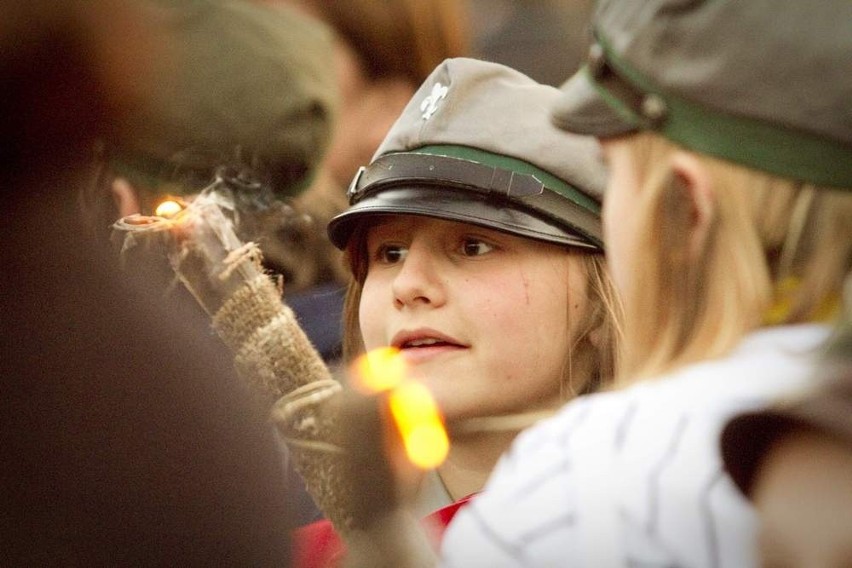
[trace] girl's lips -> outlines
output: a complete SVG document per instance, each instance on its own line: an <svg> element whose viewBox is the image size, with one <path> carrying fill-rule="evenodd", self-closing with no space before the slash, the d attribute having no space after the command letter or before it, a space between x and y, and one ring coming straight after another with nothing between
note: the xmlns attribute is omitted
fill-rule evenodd
<svg viewBox="0 0 852 568"><path fill-rule="evenodd" d="M425 363L435 358L463 351L467 349L466 347L454 344L440 343L440 344L418 347L410 347L401 349L401 354L409 364Z"/></svg>
<svg viewBox="0 0 852 568"><path fill-rule="evenodd" d="M404 330L398 333L393 337L391 345L399 349L407 361L411 363L424 362L436 357L465 350L469 347L458 340L431 328L420 328L415 330Z"/></svg>

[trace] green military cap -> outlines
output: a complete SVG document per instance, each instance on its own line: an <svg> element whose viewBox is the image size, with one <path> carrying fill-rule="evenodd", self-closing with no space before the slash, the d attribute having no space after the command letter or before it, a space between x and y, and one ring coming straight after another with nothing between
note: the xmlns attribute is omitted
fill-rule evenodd
<svg viewBox="0 0 852 568"><path fill-rule="evenodd" d="M549 110L560 94L557 88L539 84L521 73L503 65L466 58L445 59L422 84L387 135L368 166L362 167L349 188L350 208L333 219L328 226L330 239L339 248L344 248L359 222L376 215L391 214L421 215L475 224L530 238L596 250L602 248L600 204L606 177L599 146L594 138L561 132L550 123Z"/></svg>
<svg viewBox="0 0 852 568"><path fill-rule="evenodd" d="M325 27L290 8L266 6L239 0L198 0L188 1L146 0L156 18L161 45L164 71L160 82L152 89L153 95L131 115L124 131L112 141L111 160L117 172L146 187L196 171L200 183L211 182L215 168L224 165L249 167L271 185L276 194L295 194L307 184L329 141L337 96L331 34ZM198 191L201 187L184 187L185 191Z"/></svg>
<svg viewBox="0 0 852 568"><path fill-rule="evenodd" d="M806 2L798 0L722 0L704 3L679 0L601 0L593 17L594 42L586 65L562 86L564 94L552 112L555 123L568 131L606 138L649 128L688 148L782 176L826 186L852 188L852 16L852 2L841 0Z"/></svg>

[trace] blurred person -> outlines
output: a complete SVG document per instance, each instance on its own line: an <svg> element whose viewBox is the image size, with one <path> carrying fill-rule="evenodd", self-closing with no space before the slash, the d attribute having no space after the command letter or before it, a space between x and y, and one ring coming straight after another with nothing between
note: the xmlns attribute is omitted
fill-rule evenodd
<svg viewBox="0 0 852 568"><path fill-rule="evenodd" d="M615 389L576 398L553 417L521 433L499 462L483 490L456 514L443 537L439 563L449 566L755 566L755 514L724 471L717 440L728 417L742 410L760 408L811 383L815 359L838 319L841 290L852 261L852 127L847 109L852 80L845 71L852 49L850 4L837 1L806 7L796 2L710 2L608 0L597 4L593 20L594 38L588 65L565 83L562 97L551 107L554 124L568 132L598 137L611 172L604 201L603 222L608 263L624 306L624 348Z"/></svg>
<svg viewBox="0 0 852 568"><path fill-rule="evenodd" d="M547 566L564 564L594 566L750 566L754 564L755 515L724 472L717 441L727 417L742 409L762 407L811 383L814 359L839 316L839 299L852 252L852 132L847 103L852 84L844 69L852 51L849 3L833 2L806 8L797 2L739 2L687 3L665 0L639 3L611 0L598 3L593 20L595 39L587 66L563 85L563 97L553 108L554 123L567 131L599 137L611 172L602 215L608 261L625 309L624 357L619 372L620 389L569 402L556 418L522 434L497 467L484 491L456 516L445 537L442 558L448 565Z"/></svg>
<svg viewBox="0 0 852 568"><path fill-rule="evenodd" d="M599 204L606 175L595 140L561 133L549 124L548 109L560 94L556 88L541 85L507 66L457 57L443 62L420 87L384 140L372 162L360 170L349 190L350 207L331 221L328 235L346 254L354 279L346 296L346 357L349 362L366 351L389 346L400 350L412 375L430 389L449 427L452 441L446 461L417 482L412 498L414 515L443 524L481 487L495 463L519 430L576 396L595 391L608 383L614 373L617 345L617 302L603 261ZM307 527L299 532L298 565L335 565L342 553L328 533L329 524ZM367 483L373 472L355 476Z"/></svg>
<svg viewBox="0 0 852 568"><path fill-rule="evenodd" d="M4 455L0 472L4 492L0 518L3 564L18 566L58 565L207 566L214 564L269 566L289 565L289 533L296 510L288 495L279 453L262 405L233 375L229 358L211 344L198 315L145 280L119 273L105 241L88 235L78 209L77 189L88 174L90 149L96 139L153 134L137 113L157 109L156 98L169 94L169 79L180 52L179 39L170 33L163 13L136 1L4 3L0 11L0 71L6 94L0 121L4 142L0 161L5 213L0 330L3 346L0 368L4 389L0 433Z"/></svg>
<svg viewBox="0 0 852 568"><path fill-rule="evenodd" d="M818 384L808 391L765 410L736 415L726 426L721 437L722 452L726 468L738 487L755 505L759 519L758 552L763 566L802 566L827 568L848 566L852 561L852 390L852 327L848 319L834 336L815 373Z"/></svg>
<svg viewBox="0 0 852 568"><path fill-rule="evenodd" d="M369 162L387 132L422 82L446 58L466 55L470 49L465 11L455 2L448 0L340 0L333 2L322 0L265 0L272 4L294 4L328 24L335 34L335 69L341 94L341 108L326 163L333 180L345 190L360 166Z"/></svg>
<svg viewBox="0 0 852 568"><path fill-rule="evenodd" d="M332 39L324 28L291 9L271 9L242 0L179 2L168 1L146 3L161 15L164 36L182 38L171 75L160 80L169 82L149 107L125 125L121 137L104 138L96 144L92 180L81 196L90 223L100 235L108 236L113 221L134 213L153 214L156 205L167 196L188 197L214 182L217 171L227 168L235 181L241 181L246 195L235 196L245 212L238 226L247 241L256 237L264 215L279 215L283 200L304 190L315 175L330 136L338 94L333 75L328 69L332 60Z"/></svg>
<svg viewBox="0 0 852 568"><path fill-rule="evenodd" d="M264 249L266 263L284 275L286 300L296 312L302 325L327 362L334 365L340 362L342 354L342 312L347 273L339 252L329 243L325 230L328 221L347 206L345 191L360 166L369 162L388 130L418 87L438 64L446 58L467 55L469 51L466 15L462 5L452 0L263 0L272 5L294 5L329 25L335 36L334 67L340 92L340 111L336 119L331 145L315 183L292 204L297 214L294 222L268 225L267 234L272 236Z"/></svg>
<svg viewBox="0 0 852 568"><path fill-rule="evenodd" d="M500 63L518 70L541 83L558 86L584 63L590 32L591 0L465 0L471 24L472 51L477 58Z"/></svg>
<svg viewBox="0 0 852 568"><path fill-rule="evenodd" d="M255 240L264 248L273 238L263 232L270 219L282 224L302 222L286 201L306 188L314 178L330 138L338 94L331 70L332 39L325 27L291 8L271 8L239 0L147 3L148 9L160 15L163 36L180 40L172 63L173 73L157 79L163 85L151 102L123 125L123 132L97 140L92 182L85 184L80 196L85 214L97 237L106 240L114 221L135 213L152 215L158 203L166 199L191 200L193 195L218 180L222 191L233 200L236 230L243 240ZM302 499L300 523L316 520L321 515L303 489L301 479L287 466L293 497ZM169 266L156 271L146 264L143 277L167 290L184 290L171 286L175 276ZM124 251L123 266L135 271L143 251Z"/></svg>

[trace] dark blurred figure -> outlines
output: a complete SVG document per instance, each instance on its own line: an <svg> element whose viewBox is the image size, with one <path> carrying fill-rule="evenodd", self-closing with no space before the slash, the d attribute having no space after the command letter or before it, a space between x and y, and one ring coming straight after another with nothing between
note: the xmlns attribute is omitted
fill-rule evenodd
<svg viewBox="0 0 852 568"><path fill-rule="evenodd" d="M323 26L291 8L272 8L241 0L146 0L137 2L159 19L156 34L165 42L179 38L162 70L154 78L154 85L144 106L130 102L133 110L112 133L100 133L95 144L91 171L82 183L81 202L87 225L98 239L108 241L112 225L118 218L137 213L152 215L158 203L168 198L189 199L218 178L227 180L220 190L233 201L235 228L242 241L257 241L266 254L275 237L264 232L271 221L283 230L302 219L286 201L310 185L329 142L337 100L331 33ZM161 262L145 267L142 276L151 284L194 305L194 301L182 286L175 286L175 275L160 254ZM288 466L287 471L293 490L290 495L300 503L297 523L312 521L320 515L309 496L301 490L301 480ZM140 247L122 257L122 267L138 272ZM111 39L118 48L125 39L118 35ZM209 320L199 321L200 330L209 329Z"/></svg>
<svg viewBox="0 0 852 568"><path fill-rule="evenodd" d="M158 88L152 92L148 106L137 110L116 136L104 137L96 146L91 182L84 185L83 204L90 224L101 234L108 234L114 220L135 213L152 214L158 202L169 196L193 195L214 181L217 172L226 167L230 175L252 180L236 198L240 216L237 228L244 240L255 240L266 216L277 217L290 211L281 201L304 190L310 183L328 145L337 98L337 87L332 70L332 39L326 29L293 10L271 9L241 0L143 0L143 4L160 13L162 36L181 38L168 74L156 77Z"/></svg>
<svg viewBox="0 0 852 568"><path fill-rule="evenodd" d="M345 191L360 166L368 164L389 129L418 87L438 64L447 58L469 55L468 24L464 5L456 0L256 0L266 4L296 6L329 26L335 35L334 68L340 93L340 106L330 147L315 183L303 194L293 200L293 207L299 214L296 222L270 225L266 233L273 236L264 251L271 266L285 275L285 300L296 312L306 332L327 362L335 366L341 357L342 309L347 273L341 261L341 254L328 240L325 227L330 219L348 207Z"/></svg>
<svg viewBox="0 0 852 568"><path fill-rule="evenodd" d="M162 291L114 272L115 260L104 241L91 239L81 228L76 191L87 174L89 150L96 139L121 136L152 98L150 89L162 87L178 53L163 34L160 8L150 10L143 4L118 0L61 3L50 1L4 3L0 9L0 67L5 101L0 114L3 143L0 163L5 221L0 319L3 345L0 370L3 381L0 445L3 449L0 539L4 566L288 565L291 510L284 482L284 472L265 410L232 374L230 355L213 347L197 312L162 296Z"/></svg>
<svg viewBox="0 0 852 568"><path fill-rule="evenodd" d="M473 51L476 57L504 64L522 72L539 82L553 86L559 86L578 69L585 59L591 38L590 16L593 2L589 0L467 0L467 5L473 27Z"/></svg>

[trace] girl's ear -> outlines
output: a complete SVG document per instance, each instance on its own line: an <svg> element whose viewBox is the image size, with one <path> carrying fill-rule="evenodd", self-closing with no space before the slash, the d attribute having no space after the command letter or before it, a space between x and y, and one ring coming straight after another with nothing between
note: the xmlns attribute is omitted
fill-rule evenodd
<svg viewBox="0 0 852 568"><path fill-rule="evenodd" d="M671 158L671 168L678 187L682 188L690 213L689 233L686 237L688 254L691 259L699 259L709 234L716 212L715 190L713 184L713 179L704 163L693 154L683 151L677 151Z"/></svg>

